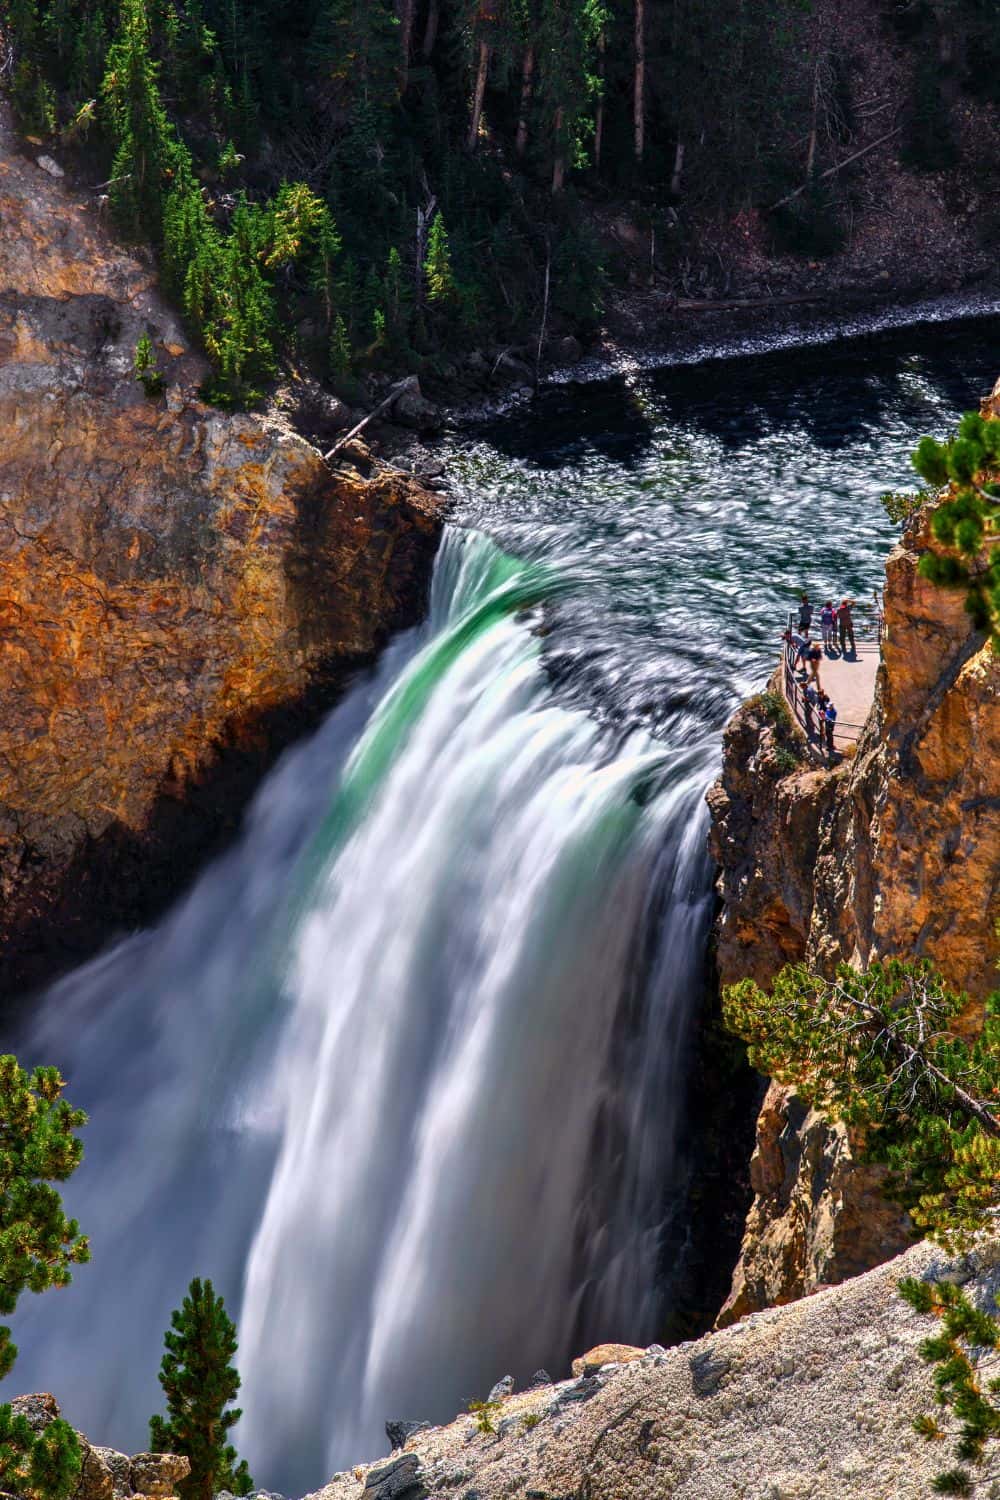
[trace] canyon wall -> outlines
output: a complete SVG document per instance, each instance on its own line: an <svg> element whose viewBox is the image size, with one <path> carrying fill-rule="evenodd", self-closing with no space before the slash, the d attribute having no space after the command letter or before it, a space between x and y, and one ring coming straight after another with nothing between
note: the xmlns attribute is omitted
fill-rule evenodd
<svg viewBox="0 0 1000 1500"><path fill-rule="evenodd" d="M917 564L927 542L927 516L916 518L886 563L886 633L872 714L853 754L832 771L804 767L787 774L766 698L751 701L734 717L725 734L723 775L709 794L722 909L717 925L718 966L723 985L749 975L765 986L784 963L802 960L827 973L842 959L858 965L889 956L933 958L949 982L973 997L964 1023L973 1030L981 1017L981 1001L998 983L1000 896L1000 660L963 608L963 593L942 590L918 577ZM790 1300L878 1264L908 1242L907 1218L880 1193L880 1171L855 1162L846 1130L803 1108L791 1092L771 1084L760 1114L751 1174L755 1196L723 1324L753 1309ZM1000 405L1000 386L987 408Z"/></svg>
<svg viewBox="0 0 1000 1500"><path fill-rule="evenodd" d="M16 139L8 116L0 112L0 945L0 989L8 993L46 978L106 937L109 910L125 927L146 918L235 817L269 756L330 697L346 669L370 658L391 630L421 613L440 525L435 498L404 476L373 463L367 479L347 469L332 472L315 449L279 419L220 412L198 398L206 368L157 290L153 265L116 244L105 223L100 197L68 190L57 163ZM143 333L151 338L166 391L152 400L133 376L134 350Z"/></svg>

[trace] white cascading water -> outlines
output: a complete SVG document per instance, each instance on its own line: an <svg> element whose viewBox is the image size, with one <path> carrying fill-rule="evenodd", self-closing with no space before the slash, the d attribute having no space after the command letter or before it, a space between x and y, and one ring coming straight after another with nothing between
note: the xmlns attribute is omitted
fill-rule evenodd
<svg viewBox="0 0 1000 1500"><path fill-rule="evenodd" d="M702 796L717 756L714 736L675 750L638 733L614 743L583 710L557 703L542 667L539 603L566 582L506 557L480 534L448 530L437 564L429 622L392 645L373 678L354 689L310 741L289 754L261 789L240 845L208 871L158 930L126 941L53 988L17 1048L28 1059L60 1064L70 1099L90 1110L85 1163L64 1194L94 1244L70 1291L35 1300L16 1318L18 1389L54 1388L71 1420L104 1442L144 1447L163 1332L192 1275L211 1276L240 1321L243 1420L236 1437L257 1481L293 1492L319 1485L335 1469L385 1451L385 1418L446 1418L508 1371L523 1379L544 1363L561 1375L576 1342L656 1337L665 1228L680 1172L676 1153L688 1022L700 988L711 893Z"/></svg>

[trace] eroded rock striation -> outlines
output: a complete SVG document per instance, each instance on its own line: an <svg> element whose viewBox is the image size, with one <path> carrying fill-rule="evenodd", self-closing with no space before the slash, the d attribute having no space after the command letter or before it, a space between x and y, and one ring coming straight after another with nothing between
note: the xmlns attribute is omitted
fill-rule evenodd
<svg viewBox="0 0 1000 1500"><path fill-rule="evenodd" d="M789 1306L754 1314L738 1325L667 1351L658 1346L570 1381L506 1396L492 1419L493 1432L485 1432L472 1414L412 1435L403 1452L336 1477L310 1500L495 1500L518 1495L530 1500L728 1500L915 1500L928 1494L931 1478L949 1463L950 1445L925 1442L913 1429L914 1417L933 1408L932 1378L916 1351L932 1324L905 1304L895 1288L901 1275L942 1276L960 1282L979 1305L988 1309L1000 1288L1000 1243L992 1239L967 1257L949 1258L929 1245L920 1245L889 1265ZM988 1494L990 1479L1000 1479L1000 1444L976 1477Z"/></svg>
<svg viewBox="0 0 1000 1500"><path fill-rule="evenodd" d="M722 909L717 928L719 969L723 984L749 975L765 985L785 962L802 960L827 973L842 959L860 965L885 956L932 957L952 984L974 997L965 1025L979 1025L982 999L997 983L1000 900L1000 661L964 610L962 597L921 580L916 568L927 541L925 517L918 519L887 561L885 595L887 633L872 712L855 754L832 772L804 768L787 775L776 752L776 730L766 696L743 707L725 731L723 776L709 794ZM751 1172L755 1197L723 1322L856 1274L895 1254L908 1240L907 1219L881 1196L879 1171L856 1163L846 1131L803 1107L790 1092L772 1084L761 1111Z"/></svg>
<svg viewBox="0 0 1000 1500"><path fill-rule="evenodd" d="M0 112L0 887L6 986L41 979L51 965L53 927L68 941L67 961L106 933L104 911L114 909L127 926L223 825L276 745L300 725L311 700L328 698L345 668L369 658L391 630L418 617L439 532L436 501L410 479L374 464L369 478L327 468L318 451L280 420L224 413L203 404L196 389L207 371L157 289L152 266L113 242L95 196L76 195L18 144L6 115ZM166 394L151 401L132 374L135 346L143 333L151 338Z"/></svg>

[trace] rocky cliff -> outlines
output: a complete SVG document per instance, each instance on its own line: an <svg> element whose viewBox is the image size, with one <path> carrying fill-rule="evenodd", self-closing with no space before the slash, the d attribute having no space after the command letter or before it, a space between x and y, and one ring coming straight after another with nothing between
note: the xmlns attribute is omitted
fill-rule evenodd
<svg viewBox="0 0 1000 1500"><path fill-rule="evenodd" d="M919 578L916 567L927 540L927 518L916 520L886 563L886 636L873 709L855 754L832 772L804 768L787 775L776 752L775 728L761 699L744 707L726 729L722 778L709 793L722 908L717 927L719 969L723 984L748 975L765 985L785 962L804 959L823 972L843 959L859 965L889 955L933 957L951 983L979 1001L997 984L1000 865L1000 661L964 610L962 596L939 589ZM790 1093L772 1085L761 1110L751 1173L755 1197L724 1321L863 1271L899 1250L909 1237L906 1219L880 1196L878 1172L857 1166L845 1130L804 1109ZM974 1029L982 1011L973 1004L965 1021Z"/></svg>
<svg viewBox="0 0 1000 1500"><path fill-rule="evenodd" d="M82 1434L76 1433L80 1443L82 1462L78 1482L71 1500L176 1500L177 1484L191 1473L188 1458L169 1454L142 1453L131 1457L111 1449L92 1445ZM41 1393L13 1398L11 1405L15 1416L23 1417L34 1433L41 1433L60 1416L60 1409L51 1394Z"/></svg>
<svg viewBox="0 0 1000 1500"><path fill-rule="evenodd" d="M312 1500L506 1500L734 1500L915 1500L928 1494L932 1477L949 1463L951 1445L927 1443L912 1430L914 1417L934 1408L931 1375L916 1354L933 1323L911 1311L895 1290L902 1274L943 1276L961 1283L980 1307L991 1308L1000 1286L1000 1243L994 1240L967 1257L949 1260L926 1244L913 1249L901 1260L788 1307L761 1312L726 1330L675 1348L599 1350L576 1367L576 1379L503 1395L488 1414L491 1432L473 1415L461 1416L448 1427L418 1431L394 1457L335 1477ZM984 1495L1000 1476L1000 1444L977 1475Z"/></svg>
<svg viewBox="0 0 1000 1500"><path fill-rule="evenodd" d="M100 200L69 191L54 160L18 144L6 114L0 113L0 855L2 990L35 983L106 936L109 909L125 926L144 918L231 820L268 755L307 719L310 703L325 701L346 667L369 658L391 630L419 615L439 528L434 498L393 470L332 473L314 448L279 420L221 413L197 398L205 368L157 288L152 266L114 243L103 221ZM151 338L166 392L150 400L132 374L134 350L143 333Z"/></svg>

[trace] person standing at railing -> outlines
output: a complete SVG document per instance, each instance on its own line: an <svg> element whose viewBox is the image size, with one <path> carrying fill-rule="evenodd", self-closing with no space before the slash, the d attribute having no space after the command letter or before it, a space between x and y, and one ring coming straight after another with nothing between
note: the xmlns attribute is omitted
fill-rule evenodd
<svg viewBox="0 0 1000 1500"><path fill-rule="evenodd" d="M827 696L823 709L823 728L826 748L831 761L835 756L834 734L837 717L837 709Z"/></svg>
<svg viewBox="0 0 1000 1500"><path fill-rule="evenodd" d="M832 651L835 645L836 611L832 601L828 600L821 612L821 630L823 647L825 651Z"/></svg>
<svg viewBox="0 0 1000 1500"><path fill-rule="evenodd" d="M804 725L809 741L815 740L817 734L816 721L816 714L819 702L819 691L810 683L803 689L803 711Z"/></svg>
<svg viewBox="0 0 1000 1500"><path fill-rule="evenodd" d="M841 602L837 612L840 648L842 655L847 655L846 643L849 636L851 655L856 657L856 647L852 611L851 606L853 601L844 598Z"/></svg>
<svg viewBox="0 0 1000 1500"><path fill-rule="evenodd" d="M818 689L820 685L819 669L823 654L823 649L818 641L809 641L807 636L808 646L808 654L807 658L812 680Z"/></svg>

